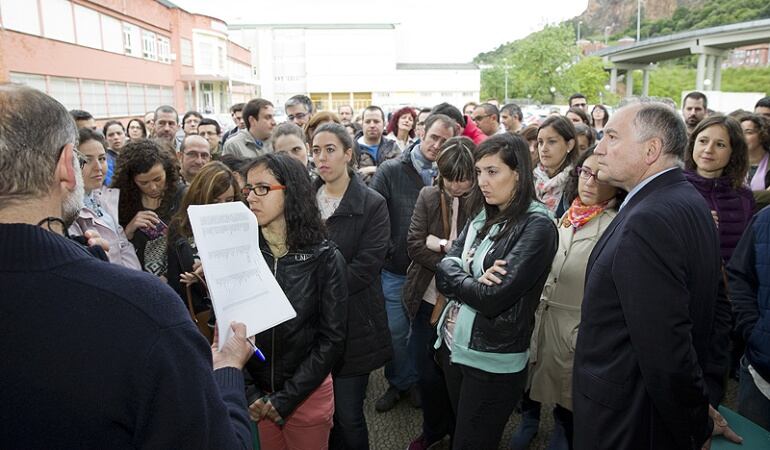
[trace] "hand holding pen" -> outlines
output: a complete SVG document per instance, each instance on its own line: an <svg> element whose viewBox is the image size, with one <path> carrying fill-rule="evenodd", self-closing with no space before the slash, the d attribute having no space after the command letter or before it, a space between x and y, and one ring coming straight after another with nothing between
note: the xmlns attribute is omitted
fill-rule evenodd
<svg viewBox="0 0 770 450"><path fill-rule="evenodd" d="M243 368L246 362L255 354L254 345L246 337L246 328L245 324L237 322L232 322L230 326L233 332L226 342L220 345L218 331L218 327L215 327L214 337L212 347L212 352L213 366L214 370L227 367L233 367L239 370Z"/></svg>

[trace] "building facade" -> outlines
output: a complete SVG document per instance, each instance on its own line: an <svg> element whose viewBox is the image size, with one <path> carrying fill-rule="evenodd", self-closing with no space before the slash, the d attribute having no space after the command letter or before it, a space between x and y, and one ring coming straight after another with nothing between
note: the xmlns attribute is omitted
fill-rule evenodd
<svg viewBox="0 0 770 450"><path fill-rule="evenodd" d="M232 103L245 101L261 93L251 67L252 56L247 48L240 46L228 38L227 24L219 19L190 13L167 1L145 0L0 0L0 82L10 81L27 84L51 95L69 109L87 110L99 120L118 119L140 116L162 104L171 104L181 112L192 109L209 113L225 113Z"/></svg>
<svg viewBox="0 0 770 450"><path fill-rule="evenodd" d="M474 64L400 64L396 41L397 24L387 23L353 24L324 24L229 24L231 38L249 47L252 52L252 63L264 97L274 101L278 110L288 98L297 94L309 95L319 110L335 110L341 105L351 105L358 111L373 103L388 111L404 106L430 106L443 102L449 102L459 107L469 101L478 101L480 90L480 69Z"/></svg>

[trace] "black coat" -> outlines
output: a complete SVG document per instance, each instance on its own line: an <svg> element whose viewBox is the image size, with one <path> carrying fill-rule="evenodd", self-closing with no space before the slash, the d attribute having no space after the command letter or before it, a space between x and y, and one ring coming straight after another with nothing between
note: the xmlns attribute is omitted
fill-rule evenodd
<svg viewBox="0 0 770 450"><path fill-rule="evenodd" d="M275 260L260 231L260 247L266 262L297 314L294 318L256 335L256 344L267 359L263 363L253 356L247 363L246 368L262 394L266 395L281 417L286 418L318 387L330 373L343 351L347 319L347 291L345 279L345 262L333 242L325 241L307 248L292 250L285 256Z"/></svg>
<svg viewBox="0 0 770 450"><path fill-rule="evenodd" d="M347 264L348 310L348 322L344 353L333 372L335 376L350 376L366 374L382 366L392 358L392 348L380 278L380 273L388 250L390 234L387 205L381 195L364 185L358 176L353 176L339 206L326 222L330 239L337 245ZM319 177L316 188L324 184Z"/></svg>
<svg viewBox="0 0 770 450"><path fill-rule="evenodd" d="M405 275L410 262L407 250L407 236L413 213L419 193L425 185L422 179L415 169L411 159L411 151L415 151L415 144L403 152L400 158L386 161L378 167L370 186L386 199L390 223L391 245L391 252L385 264L384 269L394 274Z"/></svg>
<svg viewBox="0 0 770 450"><path fill-rule="evenodd" d="M720 262L719 241L715 225L704 199L685 179L679 168L657 177L635 194L621 210L597 243L589 259L573 370L574 424L575 449L699 449L711 433L713 425L708 416L711 364L712 346L721 345L729 328L729 304L724 298L719 302Z"/></svg>

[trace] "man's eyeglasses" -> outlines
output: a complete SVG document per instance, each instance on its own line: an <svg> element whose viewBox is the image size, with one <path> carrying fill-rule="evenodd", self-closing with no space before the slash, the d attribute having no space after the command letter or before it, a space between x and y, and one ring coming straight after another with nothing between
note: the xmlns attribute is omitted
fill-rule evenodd
<svg viewBox="0 0 770 450"><path fill-rule="evenodd" d="M281 185L259 185L253 186L249 185L245 185L241 191L244 196L248 196L252 192L257 196L266 196L270 191L279 190L285 190L287 186Z"/></svg>
<svg viewBox="0 0 770 450"><path fill-rule="evenodd" d="M478 116L472 117L472 120L477 123L490 116L488 115L480 115Z"/></svg>
<svg viewBox="0 0 770 450"><path fill-rule="evenodd" d="M289 121L294 121L295 119L300 120L304 119L307 115L308 117L308 113L297 113L295 114L286 116Z"/></svg>

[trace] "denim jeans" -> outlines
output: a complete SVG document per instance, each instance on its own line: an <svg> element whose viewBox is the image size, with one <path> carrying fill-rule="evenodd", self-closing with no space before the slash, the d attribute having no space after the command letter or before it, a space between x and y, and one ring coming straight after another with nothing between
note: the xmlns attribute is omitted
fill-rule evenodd
<svg viewBox="0 0 770 450"><path fill-rule="evenodd" d="M417 375L413 355L410 354L408 343L410 328L410 323L402 302L402 288L406 277L383 270L381 276L386 310L393 348L393 359L385 367L385 376L390 385L401 391L405 391L417 382Z"/></svg>
<svg viewBox="0 0 770 450"><path fill-rule="evenodd" d="M423 300L412 323L409 346L414 352L418 376L417 384L421 397L423 420L423 434L430 443L440 440L446 435L452 435L454 428L454 416L449 398L443 373L436 360L433 345L437 337L436 328L430 324L430 319L434 306Z"/></svg>
<svg viewBox="0 0 770 450"><path fill-rule="evenodd" d="M329 450L369 450L368 430L364 414L363 406L369 379L369 374L346 377L334 377L335 412L334 417L334 426L331 431Z"/></svg>
<svg viewBox="0 0 770 450"><path fill-rule="evenodd" d="M744 355L740 361L740 375L738 395L738 413L760 426L766 430L770 431L770 400L761 393L757 387L748 369L749 363Z"/></svg>

